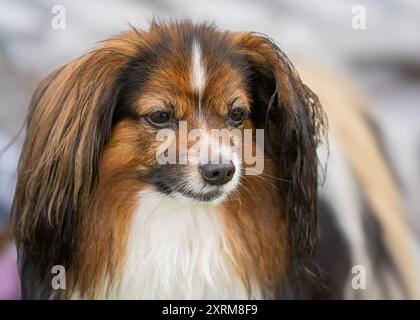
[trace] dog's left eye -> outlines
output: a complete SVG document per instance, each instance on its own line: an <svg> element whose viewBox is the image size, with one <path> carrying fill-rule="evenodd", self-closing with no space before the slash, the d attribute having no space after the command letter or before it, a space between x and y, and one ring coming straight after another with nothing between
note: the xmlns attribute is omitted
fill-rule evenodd
<svg viewBox="0 0 420 320"><path fill-rule="evenodd" d="M157 112L153 112L148 115L147 118L149 121L151 123L156 126L161 127L166 125L172 121L173 119L170 114L169 112L163 111L155 111Z"/></svg>
<svg viewBox="0 0 420 320"><path fill-rule="evenodd" d="M241 124L245 119L247 115L247 114L246 110L240 107L233 107L228 115L227 124L237 126Z"/></svg>

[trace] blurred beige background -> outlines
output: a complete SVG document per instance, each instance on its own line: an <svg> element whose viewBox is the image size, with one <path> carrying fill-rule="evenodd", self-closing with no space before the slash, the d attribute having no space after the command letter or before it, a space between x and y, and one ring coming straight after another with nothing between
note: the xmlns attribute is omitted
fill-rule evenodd
<svg viewBox="0 0 420 320"><path fill-rule="evenodd" d="M128 28L128 23L141 28L146 28L153 17L166 18L189 18L197 22L205 20L214 22L222 29L256 31L264 33L275 39L293 62L297 59L318 65L333 71L347 74L370 100L378 115L378 120L385 139L385 147L399 178L406 211L412 226L420 236L420 220L418 216L420 209L420 90L420 0L390 0L386 1L364 0L316 0L224 1L220 0L194 1L180 0L176 1L92 0L61 1L39 0L0 0L0 149L4 148L18 131L23 121L26 108L36 81L54 69L89 50L99 41ZM15 170L23 135L21 133L16 143L0 156L0 225L6 221L14 190ZM51 27L52 7L62 5L66 11L66 30L55 30ZM357 5L363 5L366 11L366 29L355 30L352 26L352 8Z"/></svg>

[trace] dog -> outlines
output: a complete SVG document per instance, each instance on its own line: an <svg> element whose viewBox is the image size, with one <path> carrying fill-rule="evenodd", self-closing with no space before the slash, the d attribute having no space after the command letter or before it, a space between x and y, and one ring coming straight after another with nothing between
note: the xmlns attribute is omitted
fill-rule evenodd
<svg viewBox="0 0 420 320"><path fill-rule="evenodd" d="M265 35L249 32L224 32L207 23L196 25L188 21L167 23L152 23L148 31L133 29L101 43L99 47L53 72L40 83L31 100L26 122L26 137L19 163L17 184L12 209L12 221L19 260L22 294L25 299L252 299L352 298L350 266L356 261L368 261L368 254L357 255L367 242L352 243L354 234L346 232L346 218L351 220L354 213L343 199L344 211L332 201L347 191L327 181L323 192L317 189L324 172L320 163L319 148L328 145L326 115L317 95L303 83L293 65L275 42ZM415 292L406 273L413 277L410 252L403 238L392 248L396 236L391 224L396 221L395 231L406 231L402 217L389 220L377 214L383 207L365 177L362 166L350 153L333 158L333 168L347 167L347 157L357 162L347 173L358 178L352 185L357 194L359 182L366 185L366 207L375 211L369 217L387 237L377 236L389 262L387 273L404 297ZM262 151L262 157L250 155L264 167L259 172L244 157L244 149L232 148L232 136L221 143L210 134L214 130L236 130L242 145L250 145L255 152ZM162 163L160 157L170 153L169 149L162 152L162 141L156 138L162 132L169 134L167 138L176 154L177 163ZM53 266L65 268L66 290L54 290L51 285ZM190 152L196 145L188 141L182 146L181 125L188 135L197 128L203 133L198 142L200 152ZM209 149L216 158L225 160L212 163L201 158L202 151ZM363 129L366 120L355 110L355 120ZM377 164L383 165L381 173L389 171L378 150ZM329 133L334 139L343 126L333 126ZM257 132L263 132L263 146L257 139ZM389 177L387 181L393 195L394 181ZM358 234L361 224L352 229ZM367 263L368 271L374 266Z"/></svg>

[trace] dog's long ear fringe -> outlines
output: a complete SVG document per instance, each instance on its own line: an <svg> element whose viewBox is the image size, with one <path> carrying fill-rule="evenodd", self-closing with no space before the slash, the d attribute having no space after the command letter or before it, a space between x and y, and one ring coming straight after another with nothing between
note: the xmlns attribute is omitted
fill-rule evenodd
<svg viewBox="0 0 420 320"><path fill-rule="evenodd" d="M122 85L118 81L120 73L131 59L135 57L142 45L138 30L128 32L102 43L100 47L54 72L41 82L32 97L26 121L27 132L19 163L17 184L12 209L12 220L14 227L14 233L19 252L24 296L35 298L48 297L52 288L45 288L44 292L33 293L31 286L35 286L35 281L51 283L43 280L51 276L51 267L55 264L68 267L74 258L71 254L75 240L78 236L78 228L84 207L88 205L97 181L97 173L101 152L111 133L114 111L117 105Z"/></svg>
<svg viewBox="0 0 420 320"><path fill-rule="evenodd" d="M287 217L290 254L293 270L302 268L310 273L310 268L317 235L317 201L318 169L317 147L322 143L327 143L327 122L326 117L317 97L302 81L291 63L276 44L266 36L253 33L239 33L234 36L234 42L240 53L244 55L249 62L254 80L254 98L257 102L253 111L254 120L259 127L265 128L266 134L266 152L277 164L279 176L285 180L280 191Z"/></svg>

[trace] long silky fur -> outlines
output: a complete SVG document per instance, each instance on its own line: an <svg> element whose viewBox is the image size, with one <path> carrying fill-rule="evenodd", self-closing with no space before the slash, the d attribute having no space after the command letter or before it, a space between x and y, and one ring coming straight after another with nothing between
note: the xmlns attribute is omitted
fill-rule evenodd
<svg viewBox="0 0 420 320"><path fill-rule="evenodd" d="M283 179L282 188L280 192L286 209L289 234L289 245L293 268L303 268L310 272L313 265L312 260L317 234L317 208L318 164L316 149L319 144L327 141L327 121L323 110L318 98L300 79L298 74L292 64L276 44L272 40L265 36L253 34L247 34L238 40L244 48L252 66L256 82L257 94L260 98L262 111L256 109L255 122L262 128L266 129L266 154L273 159L277 166L279 177Z"/></svg>
<svg viewBox="0 0 420 320"><path fill-rule="evenodd" d="M126 85L120 76L130 63L150 47L151 32L162 36L188 28L221 35L212 27L195 27L189 23L180 23L175 25L153 24L149 32L133 30L106 41L98 48L49 75L37 88L30 104L26 124L27 132L18 170L18 180L12 210L15 237L19 255L24 298L57 298L70 296L73 291L82 288L81 297L95 297L95 287L98 282L104 281L106 273L118 267L119 256L115 254L124 239L115 239L112 235L99 237L100 230L88 209L94 207L98 201L98 192L114 192L116 188L109 190L98 188L99 166L104 149L116 125L117 108ZM326 135L326 120L317 96L303 84L293 66L277 46L266 36L250 33L222 33L234 50L245 57L249 65L254 99L252 118L256 128L266 128L266 156L274 161L277 174L281 180L278 196L282 202L286 217L288 261L284 261L290 272L308 270L314 249L317 229L317 201L318 167L316 148ZM63 265L68 270L72 270L64 296L57 296L51 289L50 269L55 264ZM84 246L95 247L95 241L102 241L103 251L93 248L97 254L89 263L95 274L90 289L86 273L78 274L89 257L82 254ZM89 231L98 236L89 243L83 234ZM128 184L117 185L124 190L130 190ZM104 218L111 217L113 212L105 214Z"/></svg>
<svg viewBox="0 0 420 320"><path fill-rule="evenodd" d="M121 88L117 81L120 72L137 51L138 43L133 42L132 32L106 42L103 46L91 52L56 71L42 81L36 90L30 103L26 123L27 133L19 163L17 185L12 208L12 215L21 271L23 297L28 298L50 297L51 292L49 275L52 266L56 264L62 265L67 269L75 260L74 253L78 244L84 210L89 206L97 182L99 161L103 147L111 133L114 112Z"/></svg>

